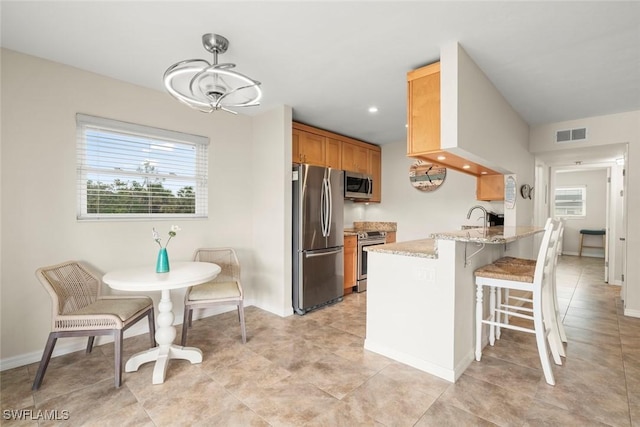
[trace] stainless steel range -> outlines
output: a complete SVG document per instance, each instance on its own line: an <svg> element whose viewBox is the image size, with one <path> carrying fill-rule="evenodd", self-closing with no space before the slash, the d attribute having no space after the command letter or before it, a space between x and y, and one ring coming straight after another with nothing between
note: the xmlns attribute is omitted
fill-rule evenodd
<svg viewBox="0 0 640 427"><path fill-rule="evenodd" d="M367 252L363 249L368 246L385 244L386 236L386 231L370 231L366 232L357 232L357 284L356 288L357 292L362 292L367 290Z"/></svg>

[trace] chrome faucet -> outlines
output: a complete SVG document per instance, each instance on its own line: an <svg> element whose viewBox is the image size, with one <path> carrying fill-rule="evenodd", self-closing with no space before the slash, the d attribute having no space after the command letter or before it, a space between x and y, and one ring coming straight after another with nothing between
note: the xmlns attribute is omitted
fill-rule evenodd
<svg viewBox="0 0 640 427"><path fill-rule="evenodd" d="M484 222L483 227L486 231L488 223L488 215L487 211L483 206L477 205L475 206L474 206L469 210L467 215L467 219L470 219L472 213L475 209L479 209L483 211L484 217Z"/></svg>

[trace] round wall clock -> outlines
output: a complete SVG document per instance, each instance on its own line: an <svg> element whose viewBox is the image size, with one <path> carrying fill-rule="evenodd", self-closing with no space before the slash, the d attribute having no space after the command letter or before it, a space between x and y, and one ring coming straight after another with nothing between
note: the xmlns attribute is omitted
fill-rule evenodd
<svg viewBox="0 0 640 427"><path fill-rule="evenodd" d="M446 176L446 168L438 165L421 161L418 161L409 167L409 178L413 187L421 191L427 192L436 190L438 188L444 183Z"/></svg>

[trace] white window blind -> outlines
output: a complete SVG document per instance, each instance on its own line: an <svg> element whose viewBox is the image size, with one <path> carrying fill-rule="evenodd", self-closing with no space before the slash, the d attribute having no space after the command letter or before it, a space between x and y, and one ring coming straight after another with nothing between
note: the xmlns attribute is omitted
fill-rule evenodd
<svg viewBox="0 0 640 427"><path fill-rule="evenodd" d="M582 217L586 216L586 186L575 186L571 187L558 187L555 191L555 217Z"/></svg>
<svg viewBox="0 0 640 427"><path fill-rule="evenodd" d="M81 114L77 114L77 195L78 199L77 216L79 220L154 218L207 218L207 204L208 138L204 137L123 122Z"/></svg>

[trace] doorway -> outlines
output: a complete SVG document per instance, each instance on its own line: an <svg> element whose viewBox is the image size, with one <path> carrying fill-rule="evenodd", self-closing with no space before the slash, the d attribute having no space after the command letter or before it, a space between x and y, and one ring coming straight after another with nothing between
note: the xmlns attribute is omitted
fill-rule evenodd
<svg viewBox="0 0 640 427"><path fill-rule="evenodd" d="M536 157L536 186L543 191L536 191L534 223L538 224L549 216L566 218L566 229L563 242L563 254L578 256L580 243L580 230L585 229L593 230L606 229L604 248L584 248L582 256L605 258L603 276L606 283L624 286L625 228L624 167L626 160L626 144L618 144L590 150L586 148L545 153ZM565 200L570 199L563 209L556 206L556 194L560 188L565 190ZM586 246L597 246L602 240L602 236L589 235L584 237Z"/></svg>

